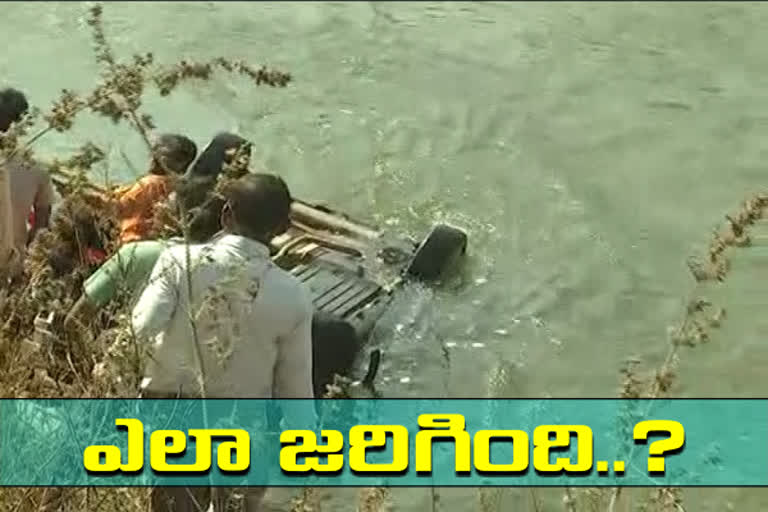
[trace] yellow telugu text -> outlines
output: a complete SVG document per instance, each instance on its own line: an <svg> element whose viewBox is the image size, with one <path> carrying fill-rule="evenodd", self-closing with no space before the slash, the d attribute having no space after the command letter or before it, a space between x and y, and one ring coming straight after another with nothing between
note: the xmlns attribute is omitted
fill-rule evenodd
<svg viewBox="0 0 768 512"><path fill-rule="evenodd" d="M160 473L205 473L212 468L212 439L226 439L218 445L217 467L223 472L239 472L247 470L250 466L250 435L243 429L190 429L187 434L179 430L158 430L151 433L150 440L150 465L153 470ZM83 461L85 469L92 473L139 472L144 468L144 427L141 421L136 419L116 419L116 426L124 428L128 433L128 454L126 460L122 460L120 448L113 445L92 445L85 448ZM168 455L181 455L187 450L187 436L196 440L196 458L192 464L169 464L166 459Z"/></svg>
<svg viewBox="0 0 768 512"><path fill-rule="evenodd" d="M587 425L541 425L534 429L532 436L521 430L480 430L472 436L466 430L465 416L458 414L423 414L418 417L418 430L414 440L414 470L422 474L432 472L433 442L437 440L453 441L455 448L454 470L456 474L469 474L473 469L482 474L521 474L531 469L542 474L586 475L594 468L593 431ZM213 467L212 440L222 440L218 446L216 464L221 472L242 472L250 468L251 446L249 434L243 429L190 429L186 434L179 430L158 430L151 433L149 443L151 469L159 473L205 473ZM403 425L358 425L349 429L347 459L349 469L356 473L385 473L402 474L410 470L409 431ZM286 430L280 436L281 447L279 461L282 472L290 474L338 474L345 466L345 435L336 429L320 431L321 443L313 430ZM144 426L138 419L116 419L116 426L127 431L128 439L127 456L124 461L119 447L110 445L93 445L85 448L83 460L85 469L92 473L139 472L144 468ZM684 436L683 426L676 422L654 420L643 422L635 431L634 439L645 439L649 431L671 431L670 423ZM491 463L491 442L512 443L512 456L502 463ZM182 455L186 451L188 437L196 441L196 457L192 464L173 464L166 461L169 455ZM372 463L367 460L368 452L385 450L389 442L392 447L392 458L384 463ZM576 447L574 457L557 457L552 461L553 452L560 452ZM658 462L649 460L649 472L654 470Z"/></svg>
<svg viewBox="0 0 768 512"><path fill-rule="evenodd" d="M529 434L521 430L483 430L476 432L473 438L468 434L464 416L459 414L423 414L418 417L419 432L415 436L415 469L418 474L432 472L432 445L434 440L452 440L455 444L455 473L468 475L473 468L480 473L522 473L528 470L532 457L534 469L541 473L585 473L592 468L593 436L591 428L583 425L541 425L533 431L533 452L531 458ZM349 468L356 473L403 473L409 469L409 432L403 425L359 425L351 428L348 437L349 446L348 457ZM338 473L344 468L344 435L334 430L322 430L321 435L325 442L319 444L316 434L309 430L289 430L281 434L280 466L285 473ZM513 443L513 457L505 464L491 463L490 448L492 441ZM366 456L369 451L384 449L389 441L393 444L393 459L385 463L374 464L367 461ZM575 460L563 457L550 462L550 451L557 448L565 449L572 445L572 436L576 436L577 456ZM325 456L325 462L320 462L320 456Z"/></svg>

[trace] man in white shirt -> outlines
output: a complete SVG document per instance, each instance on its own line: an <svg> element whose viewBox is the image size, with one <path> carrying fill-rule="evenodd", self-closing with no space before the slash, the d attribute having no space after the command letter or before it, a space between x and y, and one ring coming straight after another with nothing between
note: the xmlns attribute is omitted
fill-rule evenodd
<svg viewBox="0 0 768 512"><path fill-rule="evenodd" d="M154 339L152 356L148 361L143 386L143 396L150 398L184 397L233 398L313 398L311 330L313 307L309 293L300 281L274 264L270 258L268 242L288 226L291 198L287 186L279 177L263 174L249 174L231 184L224 193L226 201L221 218L223 233L207 244L174 246L163 251L154 268L148 284L133 310L132 319L136 336ZM153 511L196 511L201 503L206 510L209 497L200 489L172 487L153 493ZM315 421L314 408L305 406L282 412L293 421ZM258 510L264 490L248 489L246 511ZM175 506L167 505L170 500L175 500Z"/></svg>

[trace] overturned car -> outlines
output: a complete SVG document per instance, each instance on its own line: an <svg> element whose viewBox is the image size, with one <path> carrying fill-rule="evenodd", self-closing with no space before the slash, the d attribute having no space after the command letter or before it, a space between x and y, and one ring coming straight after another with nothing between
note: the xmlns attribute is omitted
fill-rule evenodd
<svg viewBox="0 0 768 512"><path fill-rule="evenodd" d="M296 200L291 211L292 225L287 232L273 240L274 261L300 279L310 290L316 310L313 326L314 383L316 396L321 396L336 374L350 375L373 329L406 282L416 280L432 284L456 267L467 251L467 235L463 230L439 223L421 240L391 234L372 226L352 220L347 216L324 206ZM371 385L378 368L380 352L375 350L369 354L367 374L361 380L364 385Z"/></svg>

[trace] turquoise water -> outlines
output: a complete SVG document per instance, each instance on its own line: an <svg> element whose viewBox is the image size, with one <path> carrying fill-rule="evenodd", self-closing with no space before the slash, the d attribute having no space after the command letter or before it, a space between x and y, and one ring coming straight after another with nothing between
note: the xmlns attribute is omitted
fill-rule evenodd
<svg viewBox="0 0 768 512"><path fill-rule="evenodd" d="M633 354L658 364L666 352L665 329L679 318L693 283L683 263L690 252L702 250L713 225L764 182L768 132L768 68L765 64L767 7L759 4L679 3L246 3L113 3L106 7L107 28L119 53L153 50L160 61L227 55L284 68L296 77L288 90L256 89L238 78L185 87L167 101L152 98L147 105L162 130L187 132L202 146L217 130L236 129L254 141L260 165L284 176L297 196L325 200L355 215L416 234L424 233L434 221L450 221L469 230L471 252L466 275L432 298L432 311L407 311L387 341L381 388L388 396L485 396L490 373L500 364L511 370L506 396L615 396L620 362ZM82 17L86 5L73 3L4 3L0 81L26 89L33 104L47 105L61 88L88 89L97 71ZM763 299L752 298L751 320L729 325L727 334L681 357L680 396L761 396L768 353L761 328L755 326ZM137 136L86 118L75 133L43 140L39 151L48 155L74 149L82 140L93 139L110 149L110 173L126 180L143 167L146 155ZM768 506L768 494L757 490L700 490L686 493L689 510L758 509ZM429 490L395 491L398 509L418 511L429 507ZM468 490L442 491L444 510L475 510L477 498ZM508 491L505 498L514 509L531 508L529 492ZM334 496L334 510L347 510L351 489ZM544 509L561 510L558 493Z"/></svg>

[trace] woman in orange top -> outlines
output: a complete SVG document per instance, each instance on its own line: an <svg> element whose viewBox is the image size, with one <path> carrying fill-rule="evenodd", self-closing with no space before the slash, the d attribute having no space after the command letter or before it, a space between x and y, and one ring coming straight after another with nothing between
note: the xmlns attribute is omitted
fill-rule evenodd
<svg viewBox="0 0 768 512"><path fill-rule="evenodd" d="M197 148L194 142L185 136L174 134L160 135L152 151L152 159L149 172L132 186L121 189L117 194L117 198L120 234L120 244L146 239L150 237L156 205L166 200L172 191L175 179L184 173L196 156Z"/></svg>

